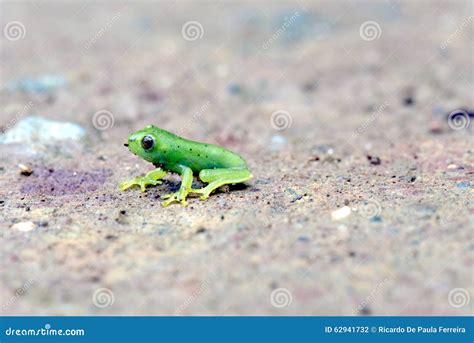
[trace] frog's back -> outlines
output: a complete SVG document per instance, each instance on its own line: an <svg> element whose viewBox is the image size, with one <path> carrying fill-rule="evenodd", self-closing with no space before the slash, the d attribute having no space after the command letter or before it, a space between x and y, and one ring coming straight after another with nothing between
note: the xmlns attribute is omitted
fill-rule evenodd
<svg viewBox="0 0 474 343"><path fill-rule="evenodd" d="M163 164L177 164L184 165L192 169L194 173L198 173L204 169L227 168L247 168L245 160L237 154L220 146L208 143L197 142L183 138L161 129L159 129L160 140L163 147L161 150L163 160L159 162Z"/></svg>

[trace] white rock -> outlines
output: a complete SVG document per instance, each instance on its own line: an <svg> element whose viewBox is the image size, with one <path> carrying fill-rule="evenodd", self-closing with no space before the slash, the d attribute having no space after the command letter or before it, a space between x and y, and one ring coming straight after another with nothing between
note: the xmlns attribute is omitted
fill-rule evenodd
<svg viewBox="0 0 474 343"><path fill-rule="evenodd" d="M34 223L30 221L26 222L21 222L13 225L12 228L22 232L26 232L31 231L36 227Z"/></svg>
<svg viewBox="0 0 474 343"><path fill-rule="evenodd" d="M345 206L336 210L331 213L331 216L333 220L341 220L347 217L351 214L351 209L349 206Z"/></svg>
<svg viewBox="0 0 474 343"><path fill-rule="evenodd" d="M280 135L273 135L271 138L271 149L274 150L280 150L285 146L287 142L286 138Z"/></svg>
<svg viewBox="0 0 474 343"><path fill-rule="evenodd" d="M79 140L84 137L85 133L84 129L78 125L67 122L61 122L47 119L40 117L33 116L25 118L20 121L12 128L0 136L0 143L5 144L19 143L24 144L30 144L34 145L38 143L47 145L62 140Z"/></svg>

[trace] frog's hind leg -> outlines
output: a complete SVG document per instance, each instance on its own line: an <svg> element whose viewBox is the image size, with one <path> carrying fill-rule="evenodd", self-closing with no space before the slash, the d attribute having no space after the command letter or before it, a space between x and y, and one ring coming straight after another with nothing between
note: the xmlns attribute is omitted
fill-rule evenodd
<svg viewBox="0 0 474 343"><path fill-rule="evenodd" d="M206 200L212 192L218 188L224 185L229 184L235 184L247 181L253 177L248 169L236 169L228 168L226 169L206 169L202 170L199 174L199 179L209 184L203 188L199 189L192 189L191 192L201 194L200 200Z"/></svg>

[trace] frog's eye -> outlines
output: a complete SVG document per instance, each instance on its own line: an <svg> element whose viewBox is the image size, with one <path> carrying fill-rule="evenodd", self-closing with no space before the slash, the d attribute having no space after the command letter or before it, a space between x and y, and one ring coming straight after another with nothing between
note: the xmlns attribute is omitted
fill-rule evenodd
<svg viewBox="0 0 474 343"><path fill-rule="evenodd" d="M148 135L144 137L143 138L141 142L141 147L142 145L143 149L147 150L151 149L154 145L154 140L152 136Z"/></svg>

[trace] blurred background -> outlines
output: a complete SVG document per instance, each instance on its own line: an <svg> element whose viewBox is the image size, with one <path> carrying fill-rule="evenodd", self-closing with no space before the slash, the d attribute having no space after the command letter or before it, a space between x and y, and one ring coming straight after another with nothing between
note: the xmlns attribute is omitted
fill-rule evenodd
<svg viewBox="0 0 474 343"><path fill-rule="evenodd" d="M339 1L254 2L104 1L1 1L1 11L0 214L2 268L0 290L2 315L472 315L473 273L472 229L474 213L473 196L473 2L468 0L440 1ZM180 187L177 176L143 194L136 189L120 194L116 186L121 181L151 170L152 166L129 153L122 145L129 134L151 123L190 139L222 145L242 155L248 162L255 178L245 185L224 189L203 202L192 198L187 208L176 205L161 209L159 197Z"/></svg>

